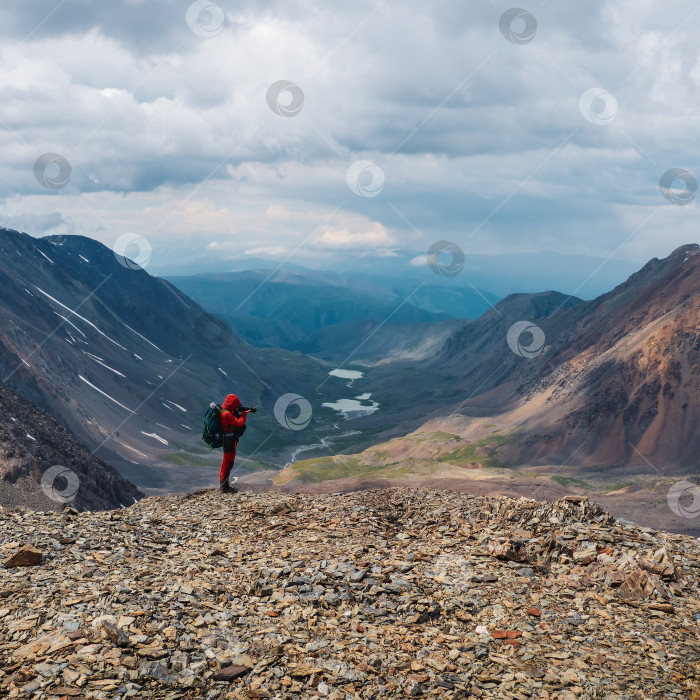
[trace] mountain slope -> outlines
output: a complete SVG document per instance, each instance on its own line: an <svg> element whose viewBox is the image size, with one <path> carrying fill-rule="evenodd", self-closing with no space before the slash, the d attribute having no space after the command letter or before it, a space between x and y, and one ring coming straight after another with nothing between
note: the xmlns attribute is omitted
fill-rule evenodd
<svg viewBox="0 0 700 700"><path fill-rule="evenodd" d="M286 430L273 418L276 399L288 393L307 394L311 400L325 401L323 393L314 392L327 376L327 370L307 357L282 351L253 349L165 280L152 277L129 261L119 261L111 250L91 239L75 236L37 239L5 229L0 232L0 380L45 409L77 438L112 464L129 465L131 477L139 483L139 470L130 467L158 462L169 453L200 449L201 417L211 400L221 401L228 392L236 392L246 404L260 407L241 446L242 454L273 455L306 438L294 431ZM320 419L312 417L311 431Z"/></svg>
<svg viewBox="0 0 700 700"><path fill-rule="evenodd" d="M361 429L383 421L384 430L376 436L379 440L404 435L429 421L457 413L472 418L496 417L500 435L509 434L509 440L498 440L491 457L504 465L543 464L570 464L588 467L627 466L658 473L694 473L700 463L700 383L697 369L700 357L700 246L692 245L680 248L663 260L653 260L627 281L596 300L586 302L553 292L531 295L510 295L477 321L466 322L447 339L435 356L415 362L396 362L370 372L372 398L384 408L382 417L369 416L356 423ZM542 352L516 354L508 345L508 332L521 320L535 324L542 332ZM489 435L463 426L457 434L464 443L451 448L471 455ZM528 348L532 336L521 341ZM389 417L398 417L392 428ZM481 427L489 421L473 421Z"/></svg>
<svg viewBox="0 0 700 700"><path fill-rule="evenodd" d="M355 362L371 364L383 364L401 359L408 360L418 360L433 356L457 328L463 327L468 321L452 319L438 322L391 323L363 320L353 321L326 327L307 337L297 345L297 349L303 353L331 361L339 359L345 363L350 359Z"/></svg>
<svg viewBox="0 0 700 700"><path fill-rule="evenodd" d="M6 507L22 505L44 510L59 509L66 503L80 510L112 509L130 505L143 496L139 489L121 477L117 471L91 454L87 448L77 442L51 418L24 398L0 384L0 412L4 416L0 428L0 506Z"/></svg>
<svg viewBox="0 0 700 700"><path fill-rule="evenodd" d="M541 388L531 384L539 395L546 394L547 400L523 425L532 432L544 435L549 445L545 453L567 456L576 444L577 459L585 463L624 463L641 465L651 462L661 471L674 467L693 467L700 464L700 382L697 371L700 360L700 299L696 293L700 283L700 246L681 247L665 260L654 260L613 292L585 305L569 340L553 349L538 381ZM536 442L521 457L538 454L539 446Z"/></svg>
<svg viewBox="0 0 700 700"><path fill-rule="evenodd" d="M509 349L506 341L509 328L518 321L528 319L543 326L548 338L562 332L562 324L554 311L580 305L582 300L555 292L545 292L533 295L519 294L507 297L477 320L460 322L431 355L417 361L397 362L375 368L369 375L374 399L388 409L381 418L386 421L387 429L383 437L405 434L418 427L434 416L464 411L470 415L480 415L507 409L518 396L517 387L529 378L534 366L526 363ZM394 419L395 430L390 426L389 413Z"/></svg>

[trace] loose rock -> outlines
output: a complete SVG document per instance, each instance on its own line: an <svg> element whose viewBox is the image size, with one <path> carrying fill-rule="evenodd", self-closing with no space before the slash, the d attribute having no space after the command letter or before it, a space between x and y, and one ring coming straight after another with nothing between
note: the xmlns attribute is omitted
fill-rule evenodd
<svg viewBox="0 0 700 700"><path fill-rule="evenodd" d="M190 700L306 699L505 698L533 699L606 698L617 700L696 697L700 664L700 544L697 539L619 523L585 498L548 503L409 489L393 489L307 497L242 491L232 501L216 492L148 499L114 512L39 513L21 509L0 510L0 546L9 552L30 540L43 555L41 569L7 568L0 581L0 697Z"/></svg>
<svg viewBox="0 0 700 700"><path fill-rule="evenodd" d="M36 566L40 564L42 559L42 552L31 545L26 545L14 554L9 557L4 563L4 567L8 569L16 567L23 567Z"/></svg>

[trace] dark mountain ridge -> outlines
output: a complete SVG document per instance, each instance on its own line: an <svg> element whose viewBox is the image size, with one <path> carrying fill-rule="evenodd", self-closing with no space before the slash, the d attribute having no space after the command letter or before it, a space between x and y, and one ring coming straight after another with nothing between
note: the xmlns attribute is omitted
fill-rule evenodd
<svg viewBox="0 0 700 700"><path fill-rule="evenodd" d="M78 443L49 416L23 397L0 384L0 408L3 418L0 428L0 506L26 506L43 510L61 509L67 504L79 510L113 509L132 504L145 495L138 488L121 477L119 473L96 457L84 446Z"/></svg>
<svg viewBox="0 0 700 700"><path fill-rule="evenodd" d="M160 463L164 455L200 448L201 416L211 400L220 401L230 392L238 393L244 402L262 409L251 424L241 454L254 453L264 459L306 439L300 433L283 428L274 418L276 399L288 393L304 394L321 404L326 395L314 390L328 377L326 367L298 353L252 348L238 338L226 324L215 318L165 280L153 276L96 241L78 236L56 236L40 239L5 229L0 232L0 380L43 408L77 439L95 450L105 461L128 469L131 478L138 483L145 465ZM314 415L309 429L324 424L324 418Z"/></svg>

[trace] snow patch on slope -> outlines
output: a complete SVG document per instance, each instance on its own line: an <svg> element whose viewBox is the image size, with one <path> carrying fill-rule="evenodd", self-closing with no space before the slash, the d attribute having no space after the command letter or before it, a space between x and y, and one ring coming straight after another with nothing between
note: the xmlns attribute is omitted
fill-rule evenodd
<svg viewBox="0 0 700 700"><path fill-rule="evenodd" d="M40 288L34 284L34 286L37 290L51 300L69 312L89 325L101 335L122 349L126 351L127 349L114 340L102 331L94 324L87 319L68 307Z"/></svg>
<svg viewBox="0 0 700 700"><path fill-rule="evenodd" d="M148 437L150 437L160 442L165 445L169 444L166 440L154 433L150 434L143 431L141 431L142 434Z"/></svg>
<svg viewBox="0 0 700 700"><path fill-rule="evenodd" d="M102 358L97 357L99 356L94 355L83 350L82 352L86 355L91 359L112 372L121 377L126 378L126 375L111 367L104 362Z"/></svg>
<svg viewBox="0 0 700 700"><path fill-rule="evenodd" d="M142 335L126 324L124 324L127 328L137 335L156 349L160 351L161 352L163 352L160 348Z"/></svg>
<svg viewBox="0 0 700 700"><path fill-rule="evenodd" d="M130 413L134 413L134 411L125 406L108 394L97 387L82 376L82 375L78 375L80 380L81 380L96 391L126 410Z"/></svg>

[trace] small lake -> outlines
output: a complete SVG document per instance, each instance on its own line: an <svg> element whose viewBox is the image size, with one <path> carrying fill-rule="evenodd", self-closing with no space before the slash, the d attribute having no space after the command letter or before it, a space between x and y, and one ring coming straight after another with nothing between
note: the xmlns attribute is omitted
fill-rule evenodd
<svg viewBox="0 0 700 700"><path fill-rule="evenodd" d="M329 375L349 380L354 381L363 377L364 373L360 371L352 370L336 369L329 372Z"/></svg>
<svg viewBox="0 0 700 700"><path fill-rule="evenodd" d="M357 397L353 399L340 399L333 403L323 403L322 406L331 408L342 414L344 418L354 418L372 414L379 409L379 404L373 401L369 401L371 394L363 394L362 397ZM368 401L370 403L363 403Z"/></svg>
<svg viewBox="0 0 700 700"><path fill-rule="evenodd" d="M366 392L350 398L341 398L334 402L326 402L321 405L337 411L340 417L347 420L372 414L381 408L379 403L371 400L372 393ZM354 430L350 430L337 435L331 435L321 438L319 442L312 444L299 446L291 450L289 454L289 462L284 466L290 466L297 458L301 454L308 452L326 451L330 449L333 454L334 452L331 446L333 441L361 434L361 432ZM336 369L329 372L329 375L343 379L348 380L346 387L352 388L355 381L362 379L364 375L363 371ZM333 430L341 430L338 423L334 423ZM356 389L347 393L355 393Z"/></svg>
<svg viewBox="0 0 700 700"><path fill-rule="evenodd" d="M322 406L331 408L341 414L343 418L347 419L356 418L372 414L378 410L380 406L377 402L371 400L371 393L366 392L351 398L341 398L334 402L323 403ZM330 375L343 379L349 380L347 386L352 388L354 382L360 379L364 376L364 372L355 370L336 369L329 372Z"/></svg>

